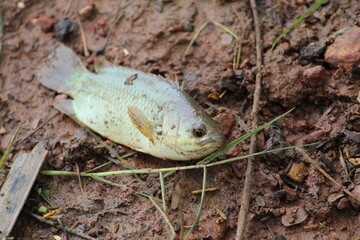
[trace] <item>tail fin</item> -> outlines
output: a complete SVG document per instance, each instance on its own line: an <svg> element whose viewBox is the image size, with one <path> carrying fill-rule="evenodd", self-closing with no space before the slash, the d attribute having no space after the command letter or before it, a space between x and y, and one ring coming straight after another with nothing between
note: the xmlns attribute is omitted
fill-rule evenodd
<svg viewBox="0 0 360 240"><path fill-rule="evenodd" d="M40 83L47 87L60 93L65 93L71 95L71 86L77 75L81 74L88 70L83 66L80 60L72 50L64 45L61 45L52 51L48 58L45 62L43 66L41 66L37 73Z"/></svg>

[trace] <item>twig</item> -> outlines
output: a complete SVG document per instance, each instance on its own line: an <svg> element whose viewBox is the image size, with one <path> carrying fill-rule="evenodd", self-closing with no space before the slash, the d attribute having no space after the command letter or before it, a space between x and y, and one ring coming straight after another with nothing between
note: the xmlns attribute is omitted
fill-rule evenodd
<svg viewBox="0 0 360 240"><path fill-rule="evenodd" d="M245 120L240 119L242 118L236 114L233 114L234 117L238 124L244 129L247 134L248 132L249 134L250 130L244 121Z"/></svg>
<svg viewBox="0 0 360 240"><path fill-rule="evenodd" d="M80 171L78 164L75 162L76 170L78 179L81 192L82 194L83 192L83 188L81 180Z"/></svg>
<svg viewBox="0 0 360 240"><path fill-rule="evenodd" d="M257 70L255 87L253 105L251 116L252 124L256 129L258 125L258 117L259 105L261 89L261 77L262 55L262 46L261 39L260 24L258 16L257 8L255 0L250 0L250 2L253 14L254 22L256 37L256 60ZM251 186L254 164L254 158L250 157L248 160L245 178L243 193L241 202L241 206L238 218L237 226L237 230L235 240L243 240L247 221L247 215L249 207L251 191ZM256 136L255 134L251 136L250 149L250 154L256 153Z"/></svg>
<svg viewBox="0 0 360 240"><path fill-rule="evenodd" d="M3 37L3 18L2 9L0 6L0 39ZM1 53L2 45L2 41L0 40L0 51Z"/></svg>
<svg viewBox="0 0 360 240"><path fill-rule="evenodd" d="M22 124L22 122L20 122L16 130L14 135L4 153L4 154L0 160L0 169L2 169L4 164L5 164L5 162L9 153L10 153L12 147L19 132L21 128Z"/></svg>
<svg viewBox="0 0 360 240"><path fill-rule="evenodd" d="M81 20L79 16L79 14L77 14L77 19L80 30L81 38L83 45L84 56L86 57L90 56L87 45L87 42L85 33Z"/></svg>
<svg viewBox="0 0 360 240"><path fill-rule="evenodd" d="M347 179L351 182L352 182L350 177L349 174L345 161L343 157L343 155L341 149L339 148L340 157L340 161L341 165L344 169Z"/></svg>
<svg viewBox="0 0 360 240"><path fill-rule="evenodd" d="M59 112L56 112L38 127L28 135L22 139L18 142L17 143L17 144L21 143L30 137L37 132L42 128L56 116Z"/></svg>
<svg viewBox="0 0 360 240"><path fill-rule="evenodd" d="M295 151L301 155L305 158L307 162L311 163L319 171L329 180L340 189L341 189L347 194L351 197L355 199L360 203L360 196L358 196L350 192L350 191L343 187L343 185L339 183L334 179L325 171L307 154L304 150L296 146Z"/></svg>
<svg viewBox="0 0 360 240"><path fill-rule="evenodd" d="M6 89L0 91L0 94L4 93L12 89L16 88L16 86L11 86L13 87L10 87ZM1 38L0 40L1 42Z"/></svg>
<svg viewBox="0 0 360 240"><path fill-rule="evenodd" d="M41 222L49 225L52 226L61 228L64 232L67 232L71 234L75 235L84 239L91 240L96 240L96 239L89 236L85 234L77 232L77 231L67 228L63 226L59 226L59 225L38 215L35 214L28 211L24 211L28 214L36 219Z"/></svg>
<svg viewBox="0 0 360 240"><path fill-rule="evenodd" d="M115 30L116 26L120 20L124 15L125 14L122 14L120 10L124 9L129 6L132 2L131 0L130 2L126 4L126 5L122 7L119 5L117 10L114 16L111 27L110 28L109 34L108 34L106 39L105 44L96 51L96 56L102 55L104 54L107 47L109 43L109 41L111 37ZM119 3L121 2L120 0Z"/></svg>
<svg viewBox="0 0 360 240"><path fill-rule="evenodd" d="M73 2L73 0L69 0L68 4L64 12L65 16L66 15L68 14Z"/></svg>

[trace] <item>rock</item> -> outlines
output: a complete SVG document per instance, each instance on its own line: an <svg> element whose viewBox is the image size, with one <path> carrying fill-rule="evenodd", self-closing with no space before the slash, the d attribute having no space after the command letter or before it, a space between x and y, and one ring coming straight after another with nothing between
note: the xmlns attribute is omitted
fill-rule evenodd
<svg viewBox="0 0 360 240"><path fill-rule="evenodd" d="M313 212L317 219L321 221L324 221L331 216L332 212L331 207L329 206L325 206L318 209Z"/></svg>
<svg viewBox="0 0 360 240"><path fill-rule="evenodd" d="M230 35L226 33L225 33L221 35L221 43L223 46L227 46L231 44L233 39L234 38Z"/></svg>
<svg viewBox="0 0 360 240"><path fill-rule="evenodd" d="M303 75L304 79L310 86L315 87L320 85L321 81L325 79L329 74L328 73L324 67L320 65L318 65L304 70Z"/></svg>
<svg viewBox="0 0 360 240"><path fill-rule="evenodd" d="M353 198L350 198L351 205L355 208L355 209L360 210L360 202ZM351 192L355 195L359 197L360 197L360 185L357 185Z"/></svg>
<svg viewBox="0 0 360 240"><path fill-rule="evenodd" d="M308 175L308 169L305 165L304 162L301 162L297 163L293 163L290 170L289 171L286 175L294 181L298 183L302 183L303 182L306 175Z"/></svg>
<svg viewBox="0 0 360 240"><path fill-rule="evenodd" d="M306 211L301 207L292 207L286 209L286 214L282 216L282 218L281 220L283 225L287 227L299 224L303 222L307 219L308 215Z"/></svg>
<svg viewBox="0 0 360 240"><path fill-rule="evenodd" d="M327 198L327 201L330 203L332 203L343 197L345 195L342 193L334 193L330 194Z"/></svg>
<svg viewBox="0 0 360 240"><path fill-rule="evenodd" d="M356 143L360 143L360 134L359 132L355 132L347 130L345 130L344 133L345 137L350 140Z"/></svg>
<svg viewBox="0 0 360 240"><path fill-rule="evenodd" d="M322 130L317 130L311 133L304 139L304 143L306 143L306 144L318 141L324 134L324 131Z"/></svg>
<svg viewBox="0 0 360 240"><path fill-rule="evenodd" d="M340 67L344 69L344 70L348 72L360 74L360 27L353 27L342 35L337 37L334 42L334 43L330 45L327 49L325 53L325 61L331 65L335 67Z"/></svg>
<svg viewBox="0 0 360 240"><path fill-rule="evenodd" d="M25 9L26 7L25 3L21 1L17 3L17 7L20 9Z"/></svg>
<svg viewBox="0 0 360 240"><path fill-rule="evenodd" d="M102 27L103 28L99 28L97 32L101 37L106 37L108 33L108 31L106 29Z"/></svg>
<svg viewBox="0 0 360 240"><path fill-rule="evenodd" d="M0 126L0 135L6 133L6 129L2 126L1 128Z"/></svg>
<svg viewBox="0 0 360 240"><path fill-rule="evenodd" d="M39 17L37 22L40 27L40 29L44 32L48 32L52 31L53 27L54 27L55 21L54 19L46 16L42 16L40 17Z"/></svg>
<svg viewBox="0 0 360 240"><path fill-rule="evenodd" d="M72 33L76 27L76 23L73 22L67 18L66 18L59 20L54 27L55 37L59 40L63 42L69 40L69 38Z"/></svg>
<svg viewBox="0 0 360 240"><path fill-rule="evenodd" d="M234 127L236 123L235 119L233 115L230 111L226 110L221 110L218 115L214 117L214 120L219 123L221 129L223 134L228 135L230 134Z"/></svg>
<svg viewBox="0 0 360 240"><path fill-rule="evenodd" d="M293 64L289 66L281 64L277 62L272 62L264 66L264 72L270 73L264 75L263 80L264 91L269 101L274 102L280 103L285 108L293 107L302 103L306 96L306 92L307 88L302 82L303 74L303 68L297 64Z"/></svg>
<svg viewBox="0 0 360 240"><path fill-rule="evenodd" d="M284 189L280 190L279 190L269 196L272 200L277 200L277 199L281 201L285 201L286 199L286 190L282 190Z"/></svg>
<svg viewBox="0 0 360 240"><path fill-rule="evenodd" d="M316 62L317 59L322 59L324 56L325 51L326 47L325 43L321 43L315 42L316 43L311 43L307 46L302 48L300 51L300 56L299 61L300 65L304 66L309 64L312 63Z"/></svg>
<svg viewBox="0 0 360 240"><path fill-rule="evenodd" d="M340 210L345 210L350 208L351 207L350 202L351 201L347 198L345 197L341 199L340 200L337 205L337 208Z"/></svg>

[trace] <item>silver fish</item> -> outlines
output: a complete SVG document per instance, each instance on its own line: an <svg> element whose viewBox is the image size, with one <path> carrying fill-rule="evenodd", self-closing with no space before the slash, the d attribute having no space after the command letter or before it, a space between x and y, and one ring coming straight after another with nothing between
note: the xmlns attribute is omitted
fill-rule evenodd
<svg viewBox="0 0 360 240"><path fill-rule="evenodd" d="M55 103L55 107L71 117L76 119L94 131L107 138L136 150L161 158L173 160L186 160L197 159L207 156L221 147L224 143L225 139L219 127L207 114L204 109L187 94L178 89L175 83L165 78L124 67L116 66L102 66L96 74L87 70L73 51L68 47L61 45L55 49L38 72L39 81L45 86L58 92L67 94L71 99L60 100Z"/></svg>

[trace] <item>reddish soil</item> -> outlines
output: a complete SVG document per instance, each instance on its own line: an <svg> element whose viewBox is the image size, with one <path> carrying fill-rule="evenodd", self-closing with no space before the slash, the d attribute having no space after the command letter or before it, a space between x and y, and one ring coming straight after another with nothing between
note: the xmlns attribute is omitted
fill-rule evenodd
<svg viewBox="0 0 360 240"><path fill-rule="evenodd" d="M360 157L360 112L358 95L360 88L360 48L359 33L360 5L358 0L328 1L281 41L272 53L270 47L275 38L311 5L313 1L289 0L258 1L264 51L264 58L260 121L264 123L296 106L291 114L259 134L258 150L271 149L284 146L321 141L320 146L307 148L308 152L329 174L351 192L360 195L360 171L356 162ZM220 124L229 142L245 133L232 114L236 114L247 123L251 112L256 70L255 34L250 6L247 1L184 0L180 1L151 0L119 1L95 1L95 11L81 18L91 56L84 57L79 27L75 27L65 44L75 50L90 70L94 68L93 62L101 58L95 55L111 35L104 56L111 63L176 78L183 84L184 90L193 96ZM250 205L249 222L245 239L360 239L360 205L337 188L312 166L293 151L287 151L257 157ZM66 1L1 1L0 6L3 10L4 34L0 56L0 151L3 153L19 122L23 121L23 127L19 134L21 140L58 111L51 107L56 93L41 86L35 76L36 70L59 40L55 38L53 23L65 18L77 23L77 12L87 5L88 1ZM168 239L164 218L149 200L137 193L146 193L161 198L158 175L141 176L145 184L140 184L131 174L105 178L123 186L116 187L88 178L81 178L82 191L77 177L58 176L54 177L40 175L24 208L37 214L39 206L51 207L37 195L35 189L50 189L50 202L62 209L55 216L63 225L98 239ZM110 155L106 149L69 118L59 113L46 125L26 140L15 146L10 159L19 151L30 151L38 141L46 141L50 152L42 169L77 171L86 171L106 162ZM234 239L247 161L242 160L208 170L207 187L217 187L217 191L207 193L202 216L190 239ZM166 200L170 220L179 235L181 211L186 225L191 225L194 220L201 196L190 192L202 188L202 170L179 171L165 180ZM81 239L62 231L61 227L52 227L40 222L23 212L19 217L12 233L16 239L54 239L55 234L65 239ZM235 72L232 65L236 42L230 35L214 24L207 25L196 41L189 55L185 59L184 52L195 32L201 25L210 20L221 23L240 36L245 28L240 65ZM166 161L139 153L130 158L130 163L139 168L158 168L185 165L177 162ZM247 142L230 150L222 159L245 155L250 148ZM122 155L132 150L107 141L115 149ZM225 92L220 100L209 99L208 94ZM100 171L120 170L119 166L112 165ZM348 175L340 161L340 150L344 157ZM8 159L5 169L10 169L12 161ZM0 173L0 185L7 176ZM183 207L177 203L179 195L183 201Z"/></svg>

